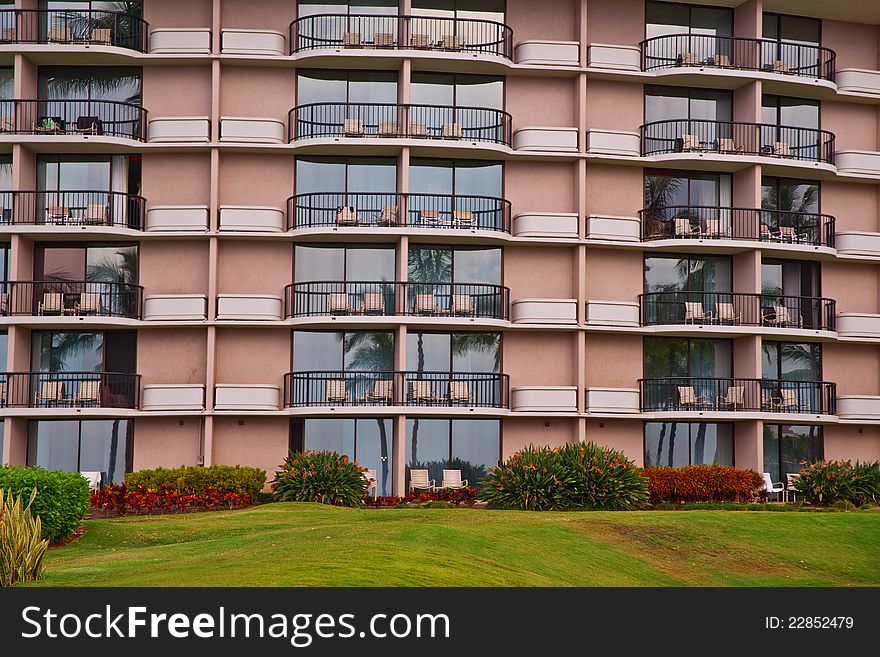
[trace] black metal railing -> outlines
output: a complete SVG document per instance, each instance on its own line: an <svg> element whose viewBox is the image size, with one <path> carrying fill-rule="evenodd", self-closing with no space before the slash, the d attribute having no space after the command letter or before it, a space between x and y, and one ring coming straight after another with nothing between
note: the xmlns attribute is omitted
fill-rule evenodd
<svg viewBox="0 0 880 657"><path fill-rule="evenodd" d="M643 71L675 67L694 67L756 71L792 75L816 79L834 80L836 55L833 50L815 45L782 42L777 40L718 36L699 34L677 34L654 37L641 42L641 65Z"/></svg>
<svg viewBox="0 0 880 657"><path fill-rule="evenodd" d="M86 99L44 99L32 100L17 99L13 100L0 100L0 134L109 136L146 141L147 111L139 105L118 101Z"/></svg>
<svg viewBox="0 0 880 657"><path fill-rule="evenodd" d="M10 191L0 192L0 225L50 225L73 226L104 226L143 230L145 221L146 199L123 192L70 190L66 191Z"/></svg>
<svg viewBox="0 0 880 657"><path fill-rule="evenodd" d="M775 157L785 159L833 164L835 136L830 132L813 128L739 122L696 119L656 121L642 125L640 130L641 144L641 155L646 156L670 153L708 153L726 155L749 155Z"/></svg>
<svg viewBox="0 0 880 657"><path fill-rule="evenodd" d="M312 103L294 107L289 114L289 141L323 137L380 138L413 138L492 143L510 146L512 137L511 116L503 110L490 108L378 103Z"/></svg>
<svg viewBox="0 0 880 657"><path fill-rule="evenodd" d="M498 56L513 59L513 33L511 28L501 23L489 20L401 15L319 14L302 17L293 21L289 29L291 54L316 49L367 49L394 50L409 49L429 51L475 53Z"/></svg>
<svg viewBox="0 0 880 657"><path fill-rule="evenodd" d="M84 408L89 407L138 409L140 402L140 374L101 372L12 372L0 373L0 405L7 407L53 408Z"/></svg>
<svg viewBox="0 0 880 657"><path fill-rule="evenodd" d="M835 243L835 217L824 214L764 209L735 208L711 206L663 206L651 207L640 211L642 240L647 241L665 239L722 239L745 240L832 247Z"/></svg>
<svg viewBox="0 0 880 657"><path fill-rule="evenodd" d="M641 411L735 411L781 413L795 413L832 415L836 414L836 384L822 381L800 381L714 377L665 377L663 378L639 379Z"/></svg>
<svg viewBox="0 0 880 657"><path fill-rule="evenodd" d="M0 43L51 44L81 44L114 46L142 52L148 52L149 24L140 17L121 12L85 9L46 10L42 9L0 9Z"/></svg>
<svg viewBox="0 0 880 657"><path fill-rule="evenodd" d="M641 324L645 326L690 324L704 326L708 325L729 326L754 326L835 331L836 301L826 298L748 293L683 291L679 292L659 292L640 294Z"/></svg>
<svg viewBox="0 0 880 657"><path fill-rule="evenodd" d="M482 230L510 233L511 219L511 206L508 200L486 196L426 194L320 192L295 195L287 200L287 229L327 227L395 227Z"/></svg>
<svg viewBox="0 0 880 657"><path fill-rule="evenodd" d="M500 285L488 284L455 283L332 281L313 281L290 284L285 289L285 316L289 318L327 316L430 316L456 318L483 318L506 320L509 316L509 289Z"/></svg>
<svg viewBox="0 0 880 657"><path fill-rule="evenodd" d="M116 282L47 280L43 281L16 281L0 282L0 315L13 316L64 316L82 317L86 316L140 319L142 315L143 288L138 285Z"/></svg>
<svg viewBox="0 0 880 657"><path fill-rule="evenodd" d="M284 383L284 402L286 407L332 406L423 406L507 408L509 404L509 376L497 373L388 371L309 371L286 373Z"/></svg>

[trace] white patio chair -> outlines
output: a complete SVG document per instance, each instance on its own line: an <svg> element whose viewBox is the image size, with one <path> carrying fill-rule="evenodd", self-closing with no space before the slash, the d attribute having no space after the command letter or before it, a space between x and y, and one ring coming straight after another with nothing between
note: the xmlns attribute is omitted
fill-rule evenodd
<svg viewBox="0 0 880 657"><path fill-rule="evenodd" d="M449 470L443 469L443 479L441 488L446 489L460 489L468 487L468 481L462 478L461 470L453 469L455 470Z"/></svg>
<svg viewBox="0 0 880 657"><path fill-rule="evenodd" d="M429 478L429 471L426 469L411 469L410 472L409 492L420 491L433 491L436 487L436 481Z"/></svg>
<svg viewBox="0 0 880 657"><path fill-rule="evenodd" d="M785 488L784 484L780 482L776 483L773 482L770 473L764 471L763 476L765 489L768 494L768 500L774 493L785 502Z"/></svg>

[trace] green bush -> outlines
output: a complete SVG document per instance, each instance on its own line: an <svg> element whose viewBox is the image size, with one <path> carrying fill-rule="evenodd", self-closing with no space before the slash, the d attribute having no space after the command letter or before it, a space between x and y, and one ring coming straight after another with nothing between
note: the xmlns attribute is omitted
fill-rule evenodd
<svg viewBox="0 0 880 657"><path fill-rule="evenodd" d="M641 508L648 499L646 483L633 463L622 452L592 443L582 444L569 444L556 448L530 446L515 454L505 463L495 468L482 482L481 499L487 502L489 508L533 510L625 510Z"/></svg>
<svg viewBox="0 0 880 657"><path fill-rule="evenodd" d="M280 501L315 502L337 506L358 507L363 504L363 499L367 491L367 482L363 475L364 469L349 460L347 456L332 452L305 451L290 453L275 476L272 486L276 499Z"/></svg>
<svg viewBox="0 0 880 657"><path fill-rule="evenodd" d="M233 493L246 496L251 502L263 488L266 482L266 471L254 467L222 465L215 465L207 467L183 466L174 469L158 468L151 470L143 470L126 474L125 482L128 487L144 486L149 489L157 489L163 486L172 486L178 493L198 494L209 488L222 494Z"/></svg>
<svg viewBox="0 0 880 657"><path fill-rule="evenodd" d="M38 491L34 488L28 496L13 495L0 488L0 587L9 587L16 583L41 579L45 571L44 557L48 547L48 541L42 537L42 525L39 517L34 517L30 510Z"/></svg>
<svg viewBox="0 0 880 657"><path fill-rule="evenodd" d="M838 461L821 461L808 466L801 470L793 486L796 491L801 494L808 503L818 505L838 505L842 508L856 507L880 502L880 462L858 463L854 465L848 461L836 460Z"/></svg>
<svg viewBox="0 0 880 657"><path fill-rule="evenodd" d="M38 467L23 467L5 466L0 468L0 487L13 496L30 495L33 489L37 489L37 494L31 506L31 513L40 517L43 537L54 544L72 534L89 511L89 486L87 480L78 473L46 470Z"/></svg>

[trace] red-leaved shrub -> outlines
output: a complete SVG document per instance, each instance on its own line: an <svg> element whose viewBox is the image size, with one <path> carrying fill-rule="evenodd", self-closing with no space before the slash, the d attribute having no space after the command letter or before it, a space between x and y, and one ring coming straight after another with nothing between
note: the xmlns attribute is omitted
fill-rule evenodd
<svg viewBox="0 0 880 657"><path fill-rule="evenodd" d="M393 507L405 504L423 504L436 501L447 502L454 506L473 506L478 496L478 489L474 487L459 489L447 489L430 492L411 493L404 497L390 496L374 498L368 497L364 499L364 504L369 507Z"/></svg>
<svg viewBox="0 0 880 657"><path fill-rule="evenodd" d="M652 504L662 503L735 502L747 503L761 498L765 495L763 478L755 471L719 465L697 465L680 467L652 467L644 469L641 473L648 481L649 499Z"/></svg>
<svg viewBox="0 0 880 657"><path fill-rule="evenodd" d="M156 488L148 488L142 485L131 487L122 484L105 486L91 494L91 507L93 515L108 516L147 515L241 508L247 506L251 501L250 496L239 493L219 491L213 488L207 487L200 492L180 492L170 485L163 485Z"/></svg>

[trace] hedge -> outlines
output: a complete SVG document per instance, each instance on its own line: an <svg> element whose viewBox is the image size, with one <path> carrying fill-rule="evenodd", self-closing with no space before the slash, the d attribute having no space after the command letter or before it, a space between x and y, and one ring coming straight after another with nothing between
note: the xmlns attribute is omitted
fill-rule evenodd
<svg viewBox="0 0 880 657"><path fill-rule="evenodd" d="M761 475L754 471L727 466L715 465L694 465L679 467L652 467L642 470L642 476L647 479L650 502L654 504L667 503L682 504L702 502L734 502L745 503L764 498L764 483Z"/></svg>
<svg viewBox="0 0 880 657"><path fill-rule="evenodd" d="M0 487L13 496L21 495L29 500L32 489L37 488L37 495L31 506L32 515L40 517L43 538L55 543L73 534L83 518L88 514L90 498L88 481L78 473L48 470L38 467L26 467L4 466L0 468Z"/></svg>
<svg viewBox="0 0 880 657"><path fill-rule="evenodd" d="M831 505L841 503L846 503L856 506L880 503L880 462L852 463L848 461L822 461L812 464L801 470L794 484L794 489L803 496L806 501L815 505Z"/></svg>
<svg viewBox="0 0 880 657"><path fill-rule="evenodd" d="M187 494L200 494L206 489L211 489L222 494L233 493L247 497L251 502L263 488L266 482L266 472L258 468L244 466L215 465L207 467L183 466L174 469L158 468L151 470L141 470L126 474L125 483L130 489L142 486L148 489L158 489L164 486L170 486L177 492Z"/></svg>

